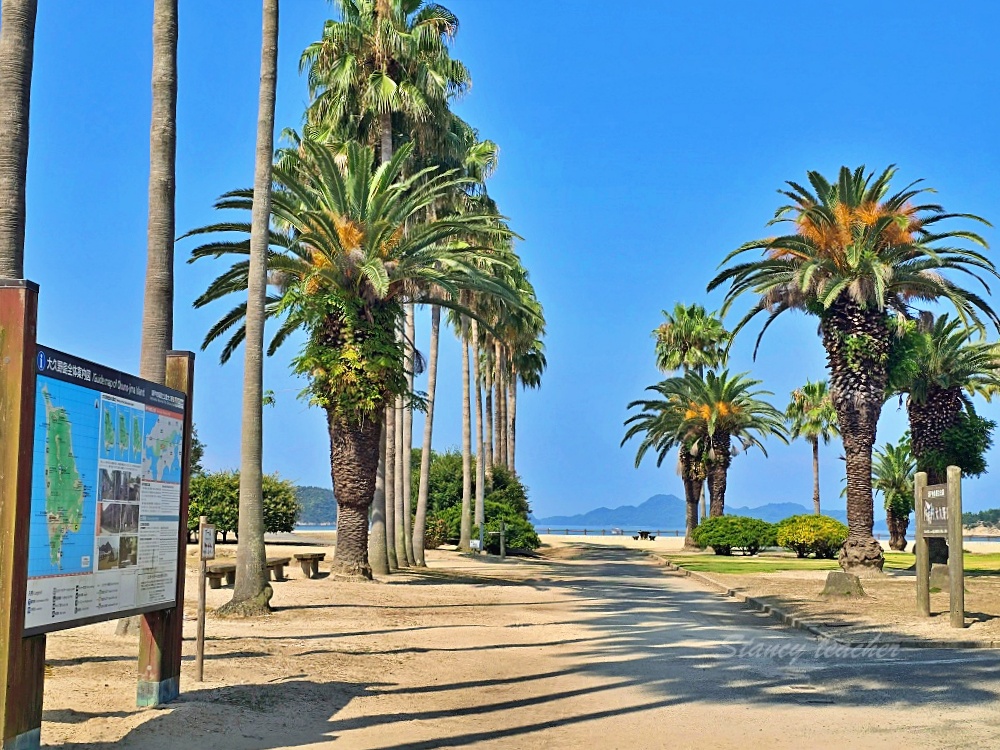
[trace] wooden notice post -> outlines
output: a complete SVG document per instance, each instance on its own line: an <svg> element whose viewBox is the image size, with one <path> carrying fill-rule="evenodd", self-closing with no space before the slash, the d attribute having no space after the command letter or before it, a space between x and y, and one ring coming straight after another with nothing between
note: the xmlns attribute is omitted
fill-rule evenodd
<svg viewBox="0 0 1000 750"><path fill-rule="evenodd" d="M204 643L205 633L207 562L207 561L215 558L215 539L216 531L214 525L208 525L206 516L200 516L198 537L200 549L197 635L196 642L196 681L203 682Z"/></svg>
<svg viewBox="0 0 1000 750"><path fill-rule="evenodd" d="M186 351L171 351L167 353L166 374L166 386L185 393L187 397L187 407L184 412L179 521L177 551L176 607L144 614L140 635L138 670L137 706L157 706L178 698L181 667L188 513L189 506L190 455L193 415L194 353Z"/></svg>
<svg viewBox="0 0 1000 750"><path fill-rule="evenodd" d="M32 750L40 746L44 670L45 634L23 638L26 608L28 547L35 412L35 357L38 286L25 280L0 280L0 612L0 747L4 750Z"/></svg>
<svg viewBox="0 0 1000 750"><path fill-rule="evenodd" d="M927 473L919 472L915 475L914 491L916 526L916 539L915 544L917 584L917 611L921 616L930 616L930 566L928 537L946 537L949 549L949 579L950 623L953 627L965 628L964 597L964 571L961 496L961 469L956 466L948 466L945 484L927 485Z"/></svg>

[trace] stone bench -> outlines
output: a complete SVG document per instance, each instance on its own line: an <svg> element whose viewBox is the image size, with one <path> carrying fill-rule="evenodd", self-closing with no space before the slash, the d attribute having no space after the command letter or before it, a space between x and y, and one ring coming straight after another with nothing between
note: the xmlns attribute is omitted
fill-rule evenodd
<svg viewBox="0 0 1000 750"><path fill-rule="evenodd" d="M304 575L308 578L314 578L318 576L319 570L319 563L325 560L326 553L296 553L294 557L299 564Z"/></svg>
<svg viewBox="0 0 1000 750"><path fill-rule="evenodd" d="M218 589L222 587L222 579L225 578L227 585L234 585L236 576L236 563L211 563L206 566L206 575L211 589ZM270 557L265 561L270 578L276 581L285 581L284 568L290 563L291 557Z"/></svg>

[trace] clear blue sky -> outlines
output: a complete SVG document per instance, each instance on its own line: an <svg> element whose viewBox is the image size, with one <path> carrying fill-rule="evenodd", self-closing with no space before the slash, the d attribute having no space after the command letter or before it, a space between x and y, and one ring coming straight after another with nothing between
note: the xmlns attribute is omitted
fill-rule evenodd
<svg viewBox="0 0 1000 750"><path fill-rule="evenodd" d="M899 163L901 181L924 176L947 207L1000 221L996 130L1000 7L992 3L835 4L643 1L627 3L448 0L462 23L453 53L469 65L475 84L457 110L503 149L491 191L525 241L519 248L547 311L549 368L541 389L519 400L519 466L538 516L580 512L599 506L637 503L658 492L682 493L673 466L633 468L634 448L619 449L626 404L660 377L653 366L651 331L676 300L718 306L722 296L706 296L704 286L727 251L764 233L784 179L802 179L807 168L833 173L840 165ZM151 2L107 0L97 3L40 3L37 29L28 184L27 276L41 284L40 342L129 371L138 370L147 206ZM180 0L177 234L214 220L211 203L223 191L252 184L260 38L260 4L249 0ZM304 484L331 485L323 415L295 398L303 384L286 374L295 341L267 364L266 384L278 397L265 422L265 467ZM755 364L749 356L755 329L736 345L732 369L754 371L783 407L792 388L825 375L815 319L791 316L771 329ZM220 368L217 348L198 355L195 415L211 469L238 466L241 360ZM811 501L809 446L800 443L734 459L727 501L734 505ZM296 64L301 50L318 36L331 7L320 0L285 0L281 22L277 128L298 127L307 94ZM194 312L190 304L220 267L184 264L192 242L178 245L175 348L197 349L206 329L228 306ZM435 448L460 445L459 348L450 337L444 343ZM822 459L824 500L839 508L841 463L833 446ZM997 479L993 476L966 484L966 507L996 507ZM899 437L904 415L890 403L880 426L879 441ZM996 420L1000 411L994 404L981 411ZM990 457L1000 472L1000 451Z"/></svg>

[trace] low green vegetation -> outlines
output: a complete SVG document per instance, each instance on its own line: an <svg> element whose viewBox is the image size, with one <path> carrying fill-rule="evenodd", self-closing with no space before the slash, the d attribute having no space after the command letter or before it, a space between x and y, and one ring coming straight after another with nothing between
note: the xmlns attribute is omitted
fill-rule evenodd
<svg viewBox="0 0 1000 750"><path fill-rule="evenodd" d="M789 517L776 524L776 544L795 553L800 559L812 555L817 558L834 559L847 537L848 529L846 525L828 516L802 514Z"/></svg>
<svg viewBox="0 0 1000 750"><path fill-rule="evenodd" d="M966 526L975 526L980 525L996 527L1000 526L1000 508L995 508L974 513L968 512L962 514L963 524Z"/></svg>
<svg viewBox="0 0 1000 750"><path fill-rule="evenodd" d="M693 541L701 548L711 547L716 555L729 556L735 551L748 555L756 555L761 549L776 545L776 529L775 525L753 518L741 516L718 516L707 519L696 527L692 534Z"/></svg>
<svg viewBox="0 0 1000 750"><path fill-rule="evenodd" d="M689 570L697 572L728 574L754 574L801 570L840 570L837 560L794 557L790 552L765 552L753 557L723 557L694 554L669 554L665 556L670 562ZM1000 553L981 554L965 553L964 562L966 575L975 576L1000 574ZM915 564L914 554L901 552L886 552L885 557L885 570L907 570Z"/></svg>
<svg viewBox="0 0 1000 750"><path fill-rule="evenodd" d="M191 478L188 526L189 533L197 530L200 516L206 515L209 523L215 526L224 542L230 532L236 533L238 529L239 507L239 471L221 471L196 475ZM300 509L296 499L295 485L289 480L282 479L276 474L263 476L264 531L271 533L290 532L294 528Z"/></svg>

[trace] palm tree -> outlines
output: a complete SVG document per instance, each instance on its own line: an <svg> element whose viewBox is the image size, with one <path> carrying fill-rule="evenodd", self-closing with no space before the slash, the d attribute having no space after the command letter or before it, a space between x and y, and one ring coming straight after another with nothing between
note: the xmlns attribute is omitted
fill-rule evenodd
<svg viewBox="0 0 1000 750"><path fill-rule="evenodd" d="M393 152L393 115L398 114L413 122L440 116L450 98L464 91L470 84L469 73L461 63L450 58L448 46L458 29L457 17L441 5L400 0L334 0L341 19L327 21L321 39L307 47L300 60L300 69L307 69L309 89L313 99L307 112L306 135L323 141L356 139L373 145L378 137L382 162L389 161Z"/></svg>
<svg viewBox="0 0 1000 750"><path fill-rule="evenodd" d="M236 581L231 601L217 611L224 615L254 616L270 612L269 602L272 595L266 561L263 491L262 448L263 370L265 309L267 290L267 260L271 206L271 188L277 71L279 0L263 0L261 61L257 128L248 274L248 300L245 310L244 376L242 402L241 453Z"/></svg>
<svg viewBox="0 0 1000 750"><path fill-rule="evenodd" d="M0 10L0 107L0 195L4 196L0 204L0 278L22 279L24 275L23 262L25 227L25 194L29 133L29 117L35 24L37 11L37 0L3 0Z"/></svg>
<svg viewBox="0 0 1000 750"><path fill-rule="evenodd" d="M750 241L726 256L723 270L709 283L709 290L729 283L723 313L743 294L756 295L756 302L736 327L736 333L761 312L769 313L759 338L782 312L798 308L818 317L829 369L830 393L837 415L846 457L849 536L839 557L842 568L863 573L883 567L882 548L872 535L874 514L871 481L871 459L876 427L886 389L891 339L889 313L906 314L910 300L948 299L963 317L978 322L980 312L1000 326L1000 321L984 299L947 277L947 271L962 271L981 281L981 275L997 276L995 266L979 251L949 244L953 239L986 248L986 241L972 231L940 231L936 224L954 216L987 223L976 216L946 213L940 205L917 202L927 190L912 183L890 196L890 183L897 170L892 165L877 176L862 166L853 171L844 166L833 184L816 171L807 173L813 192L791 181L782 193L793 202L778 209L772 223L790 222L795 226L792 234ZM753 250L764 251L761 259L731 264L736 257Z"/></svg>
<svg viewBox="0 0 1000 750"><path fill-rule="evenodd" d="M680 459L686 484L690 484L699 475L688 463L701 461L704 465L709 487L712 517L724 515L728 472L735 450L734 439L744 451L756 446L767 456L762 440L772 435L787 443L784 414L760 397L771 392L752 389L762 381L748 379L745 373L730 376L728 370L717 374L710 370L703 376L696 372L665 380L646 389L657 393L659 398L639 400L629 404L629 410L638 406L641 410L624 422L629 428L622 443L641 433L645 433L636 455L636 466L651 448L657 452L659 466L673 447L682 447ZM686 491L689 529L695 513L696 503Z"/></svg>
<svg viewBox="0 0 1000 750"><path fill-rule="evenodd" d="M792 393L791 400L786 410L786 415L790 425L790 435L792 439L805 438L812 446L813 472L813 501L815 514L821 515L819 473L819 444L820 440L827 446L831 438L839 435L836 419L836 412L831 401L826 381L811 382L807 380L806 384Z"/></svg>
<svg viewBox="0 0 1000 750"><path fill-rule="evenodd" d="M429 492L429 479L436 392L440 330L441 308L432 304L428 367L426 410L421 455L421 461L418 485L418 496L413 533L413 546L416 566L425 567L424 543Z"/></svg>
<svg viewBox="0 0 1000 750"><path fill-rule="evenodd" d="M687 305L676 303L672 312L662 311L664 322L654 331L657 366L664 373L680 371L685 374L692 371L703 373L706 367L713 369L726 365L729 334L716 313L708 313L703 306L696 304ZM708 516L705 504L705 467L691 456L679 456L678 468L690 481L682 481L686 491L693 488L698 498L685 498L687 503L696 502L701 506L701 519ZM695 483L699 475L703 481Z"/></svg>
<svg viewBox="0 0 1000 750"><path fill-rule="evenodd" d="M914 506L914 477L917 466L916 461L911 453L909 440L905 438L897 445L886 443L883 449L876 448L873 453L872 485L875 493L882 492L890 536L890 548L896 551L903 551L906 547L906 533L909 515Z"/></svg>
<svg viewBox="0 0 1000 750"><path fill-rule="evenodd" d="M373 150L352 142L348 147L346 160L339 163L335 149L303 141L303 162L297 166L275 166L272 213L288 230L272 231L269 265L283 280L278 294L269 297L267 312L282 319L268 350L273 352L295 330L304 329L307 339L293 366L308 378L311 400L325 410L331 444L331 470L338 507L338 530L334 569L340 575L371 577L367 556L368 512L373 497L384 408L396 397L408 395L402 348L395 335L405 302L434 303L475 316L456 301L463 290L492 293L514 299L513 293L485 269L479 245L448 245L453 238L492 237L498 231L494 217L470 213L426 221L424 209L468 181L452 171L423 170L405 179L401 173L412 149L408 144L375 170ZM247 263L238 261L214 281L195 304L200 306L247 287ZM234 308L208 331L206 345L236 326L221 353L225 360L245 337L245 304ZM216 241L196 249L192 258L247 253L247 242ZM253 194L242 189L228 194L217 204L221 208L250 209ZM223 222L191 233L246 232L246 224Z"/></svg>
<svg viewBox="0 0 1000 750"><path fill-rule="evenodd" d="M983 454L988 446L982 439L989 439L991 428L976 413L970 396L978 394L990 397L1000 386L1000 361L995 344L972 338L977 333L957 319L923 313L917 321L904 323L891 361L889 383L889 393L906 394L911 438L911 448L918 470L928 473L928 484L940 484L946 482L946 469L949 464L959 465L965 476L977 476L986 470ZM948 551L945 539L931 538L928 543L931 562L947 563Z"/></svg>

